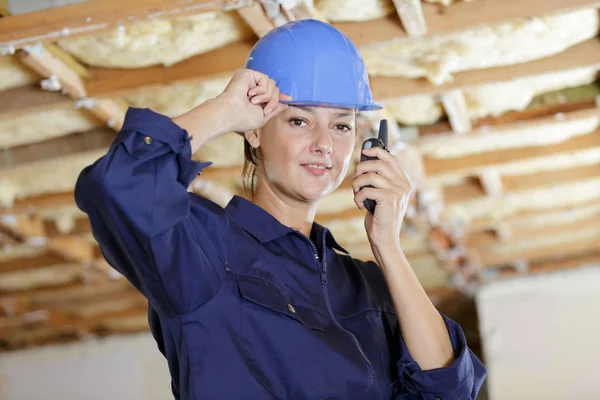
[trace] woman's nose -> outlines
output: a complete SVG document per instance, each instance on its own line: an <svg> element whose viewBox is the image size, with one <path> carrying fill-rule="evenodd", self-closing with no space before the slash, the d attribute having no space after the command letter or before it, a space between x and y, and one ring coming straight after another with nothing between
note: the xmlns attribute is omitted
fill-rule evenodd
<svg viewBox="0 0 600 400"><path fill-rule="evenodd" d="M328 129L319 129L316 133L315 146L316 150L324 154L330 154L332 151L332 146L333 144L331 136Z"/></svg>

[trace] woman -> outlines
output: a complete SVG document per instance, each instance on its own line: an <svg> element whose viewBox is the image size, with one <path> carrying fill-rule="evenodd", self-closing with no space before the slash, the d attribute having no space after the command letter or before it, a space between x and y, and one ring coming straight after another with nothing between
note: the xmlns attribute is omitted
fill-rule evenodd
<svg viewBox="0 0 600 400"><path fill-rule="evenodd" d="M180 399L475 399L486 373L482 363L469 351L460 327L434 309L404 256L399 240L400 226L407 207L410 184L393 155L376 148L364 153L380 159L361 163L353 174L354 202L362 210L365 198L376 200L375 214L366 213L365 226L377 263L355 260L338 244L327 229L313 222L318 200L335 189L345 177L355 142L355 111L375 109L363 62L353 44L331 25L308 19L274 29L256 44L244 69L236 72L223 94L172 120L146 109L129 109L123 127L107 154L83 171L76 186L76 201L88 215L105 258L149 299L149 323L159 348L168 360L174 397ZM235 196L225 209L186 190L193 178L211 163L196 163L189 157L209 139L229 131L244 132L247 160L256 164L256 184L251 201Z"/></svg>

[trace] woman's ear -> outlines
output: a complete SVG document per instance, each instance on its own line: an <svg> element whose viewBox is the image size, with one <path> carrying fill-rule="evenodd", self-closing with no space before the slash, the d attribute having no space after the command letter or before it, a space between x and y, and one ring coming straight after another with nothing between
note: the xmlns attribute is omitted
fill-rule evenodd
<svg viewBox="0 0 600 400"><path fill-rule="evenodd" d="M244 135L249 144L255 149L257 149L260 145L260 140L258 132L258 130L250 130L252 131L245 132Z"/></svg>

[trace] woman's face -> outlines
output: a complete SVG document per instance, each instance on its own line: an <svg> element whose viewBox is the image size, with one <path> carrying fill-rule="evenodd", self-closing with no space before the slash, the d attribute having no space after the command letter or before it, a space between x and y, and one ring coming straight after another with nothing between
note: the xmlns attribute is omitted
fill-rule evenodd
<svg viewBox="0 0 600 400"><path fill-rule="evenodd" d="M298 200L314 202L333 191L345 177L354 147L356 130L354 110L323 107L311 107L291 106L272 119L261 129L256 131L253 145L258 144L261 157L258 167L258 185L267 184L275 191Z"/></svg>

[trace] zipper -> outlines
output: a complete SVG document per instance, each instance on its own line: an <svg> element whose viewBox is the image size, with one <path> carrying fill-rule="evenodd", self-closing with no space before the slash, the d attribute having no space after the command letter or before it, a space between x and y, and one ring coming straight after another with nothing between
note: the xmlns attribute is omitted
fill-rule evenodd
<svg viewBox="0 0 600 400"><path fill-rule="evenodd" d="M317 248L311 239L297 229L296 232L307 240L311 245L314 251L316 263L321 275L322 289L329 315L331 319L337 327L351 337L361 355L367 364L369 371L369 385L363 399L367 399L373 387L375 373L371 362L362 348L356 336L351 332L342 327L335 315L332 308L328 292L327 279L327 262L325 253L326 251L326 232L323 232L323 241L322 245L323 251L323 256L319 264L320 259Z"/></svg>

